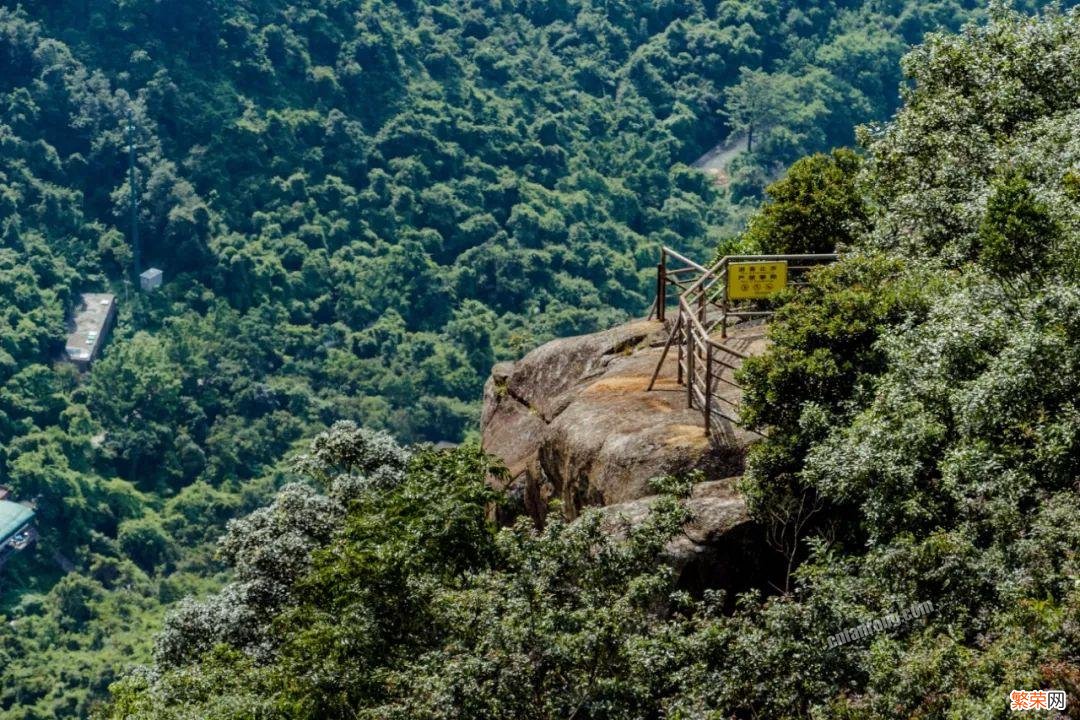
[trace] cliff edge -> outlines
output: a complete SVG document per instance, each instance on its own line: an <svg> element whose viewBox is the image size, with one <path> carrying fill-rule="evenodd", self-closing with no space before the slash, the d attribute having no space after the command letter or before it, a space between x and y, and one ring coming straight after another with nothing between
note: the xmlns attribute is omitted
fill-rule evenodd
<svg viewBox="0 0 1080 720"><path fill-rule="evenodd" d="M686 389L677 383L677 350L672 347L652 391L646 391L667 338L668 328L660 321L637 320L599 333L555 340L535 349L518 362L497 364L485 387L482 427L484 449L506 462L511 478L503 488L519 504L515 511L524 511L540 526L553 500L560 499L563 513L572 520L586 507L604 507L632 518L641 516L651 502L650 478L702 470L706 481L696 486L688 504L695 518L673 551L685 559L715 545L719 536L743 533L748 522L745 504L734 483L742 473L745 451L758 436L730 423L710 439L706 435L701 410L688 408ZM764 326L734 329L729 344L748 354L760 353L765 347ZM730 400L737 404L739 390L730 386Z"/></svg>

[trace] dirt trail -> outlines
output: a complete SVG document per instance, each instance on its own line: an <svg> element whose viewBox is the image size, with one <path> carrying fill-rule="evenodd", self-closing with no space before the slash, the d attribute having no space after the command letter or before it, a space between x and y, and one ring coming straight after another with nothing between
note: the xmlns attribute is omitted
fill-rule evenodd
<svg viewBox="0 0 1080 720"><path fill-rule="evenodd" d="M746 134L737 134L730 136L710 150L693 163L692 167L702 170L715 176L717 183L726 186L730 180L727 169L733 160L740 154L745 151L746 141Z"/></svg>

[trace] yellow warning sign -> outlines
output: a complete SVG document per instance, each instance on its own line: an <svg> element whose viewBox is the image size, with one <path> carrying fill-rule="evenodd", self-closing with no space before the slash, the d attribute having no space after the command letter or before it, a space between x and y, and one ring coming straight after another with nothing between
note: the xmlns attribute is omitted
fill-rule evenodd
<svg viewBox="0 0 1080 720"><path fill-rule="evenodd" d="M787 283L787 262L737 262L729 264L727 272L727 298L733 300L766 298L785 288Z"/></svg>

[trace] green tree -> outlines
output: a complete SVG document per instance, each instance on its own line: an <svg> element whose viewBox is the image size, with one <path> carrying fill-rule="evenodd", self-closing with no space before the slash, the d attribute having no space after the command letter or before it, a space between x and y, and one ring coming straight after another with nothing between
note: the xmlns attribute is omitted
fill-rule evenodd
<svg viewBox="0 0 1080 720"><path fill-rule="evenodd" d="M95 616L97 601L101 599L102 589L96 582L77 574L70 574L61 579L53 589L50 594L53 600L62 625L68 628L77 628L83 626Z"/></svg>
<svg viewBox="0 0 1080 720"><path fill-rule="evenodd" d="M152 515L147 515L140 518L127 520L118 525L117 540L123 553L140 567L147 571L151 571L174 555L175 550L173 541L162 526L160 518Z"/></svg>
<svg viewBox="0 0 1080 720"><path fill-rule="evenodd" d="M868 211L857 179L862 160L855 152L841 148L828 155L818 154L801 159L791 166L784 177L767 187L768 200L751 219L743 240L744 244L770 254L811 253L830 253L853 245L868 219Z"/></svg>
<svg viewBox="0 0 1080 720"><path fill-rule="evenodd" d="M123 343L114 345L93 369L88 390L90 407L106 431L105 446L115 454L119 469L127 478L144 481L148 477L158 481L164 479L161 473L147 473L142 462L148 458L159 463L166 454L176 427L181 420L181 388L183 369L169 357L167 347L161 340L141 332Z"/></svg>
<svg viewBox="0 0 1080 720"><path fill-rule="evenodd" d="M993 184L991 195L987 202L986 214L979 228L980 243L979 258L991 271L1005 278L1012 278L1025 273L1040 277L1049 257L1060 243L1062 232L1047 203L1038 198L1030 181L1015 170Z"/></svg>
<svg viewBox="0 0 1080 720"><path fill-rule="evenodd" d="M725 92L725 112L729 119L733 132L746 135L746 151L753 151L755 131L760 134L777 125L789 114L794 100L788 93L791 77L777 76L764 71L742 67L739 71L739 82L728 87Z"/></svg>

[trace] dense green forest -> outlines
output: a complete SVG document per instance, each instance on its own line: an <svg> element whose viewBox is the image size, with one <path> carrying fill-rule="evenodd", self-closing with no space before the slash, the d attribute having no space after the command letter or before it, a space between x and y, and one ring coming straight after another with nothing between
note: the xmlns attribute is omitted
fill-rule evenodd
<svg viewBox="0 0 1080 720"><path fill-rule="evenodd" d="M491 499L480 484L489 462L468 448L444 456L391 442L460 441L472 433L489 367L552 337L595 330L646 311L660 242L704 258L723 247L782 248L838 238L883 253L930 257L942 270L919 278L908 264L867 259L841 272L896 291L838 300L829 275L778 324L776 366L748 370L762 399L757 421L779 429L757 454L750 497L782 505L809 492L821 498L820 527L854 507L877 518L845 547L872 540L905 568L901 540L931 564L939 560L916 534L944 513L956 513L933 548L982 537L1004 567L1026 567L994 523L958 511L990 512L990 490L965 486L977 461L1015 480L1005 508L1031 507L1044 485L1024 477L1026 456L991 433L1022 439L1035 431L966 396L962 427L907 412L921 402L951 414L937 393L959 378L974 385L995 342L1011 343L1020 369L1029 337L1068 351L1069 286L1053 297L1075 233L1075 141L1064 109L1075 109L1076 43L1065 19L1030 28L1003 19L994 36L941 37L907 57L907 106L892 126L867 126L864 151L801 160L754 217L768 185L801 156L855 142L855 125L888 121L901 101L901 56L928 33L987 20L983 5L965 0L725 1L206 0L0 2L0 263L0 483L37 504L41 542L0 570L0 719L87 717L132 665L154 661L154 669L124 681L113 712L164 718L169 707L190 717L347 716L358 707L376 717L524 717L635 716L652 707L697 718L682 683L713 683L717 657L760 645L777 668L801 640L773 628L769 643L753 641L763 617L791 629L821 608L787 597L715 626L708 599L675 598L655 617L671 581L655 552L682 512L674 501L633 541L594 558L595 526L491 533L478 509ZM873 702L892 702L894 662L886 656L816 671L782 686L717 685L759 708L763 692L794 714L849 682ZM118 294L121 319L103 357L84 378L57 360L76 295L95 289ZM893 433L915 443L913 424L950 430L917 449L926 468L940 455L955 465L945 481L916 465L893 468L893 494L855 472L854 447L870 454ZM135 291L128 224L127 125L135 130L142 265L164 268L167 285L152 296ZM842 600L879 587L865 555L814 557L809 574ZM975 636L994 638L985 595L965 597L954 646L939 646L966 673ZM566 643L528 696L487 697L555 638ZM687 164L727 137L747 139L723 186ZM931 368L904 359L940 353L957 314L979 319L952 364ZM1068 475L1073 426L1066 418L1044 432L1052 446L1024 450ZM634 652L595 659L596 687L564 688L599 640L623 639ZM1067 567L1043 588L1016 587L1048 618L1061 611ZM1061 408L1016 387L1009 412L1054 419ZM820 393L819 403L767 409L765 399L793 388ZM848 312L825 338L808 333L804 313ZM957 496L903 496L919 471ZM221 590L206 606L186 601L151 649L168 605ZM1045 45L1048 65L994 64L996 54L1034 55ZM1067 372L1031 386L1063 403ZM350 578L373 589L320 609ZM966 572L986 582L991 560L968 550ZM828 212L799 212L798 202L817 202L816 183L828 186ZM1060 528L1048 515L1035 530L1006 517L1019 537ZM932 649L902 646L892 653L918 665ZM580 610L581 624L562 639L557 618ZM742 707L713 690L696 699L720 707ZM334 635L343 612L355 620L348 637ZM1058 558L1034 540L1029 557ZM847 462L843 484L825 472ZM908 524L884 521L906 507Z"/></svg>
<svg viewBox="0 0 1080 720"><path fill-rule="evenodd" d="M1080 139L1080 10L1032 19L998 6L990 25L934 36L904 59L910 83L895 121L861 134L864 154L817 155L797 162L750 225L747 241L764 231L778 251L844 227L850 253L789 296L770 328L775 347L743 368L749 422L770 432L753 450L744 487L760 521L804 527L802 558L786 593L743 595L729 614L719 594L681 592L661 552L686 517L678 497L689 487L669 478L648 521L613 541L594 512L569 525L554 518L539 534L526 523L498 531L485 522L487 459L470 445L452 452L405 451L385 437L342 423L318 438L293 467L308 483L288 485L271 504L230 527L221 547L236 575L221 594L180 605L157 640L154 666L119 683L107 717L116 718L769 718L1006 718L1012 689L1051 688L1067 691L1071 718L1080 686L1080 522ZM839 648L827 640L837 630L925 602L934 608L926 618Z"/></svg>

